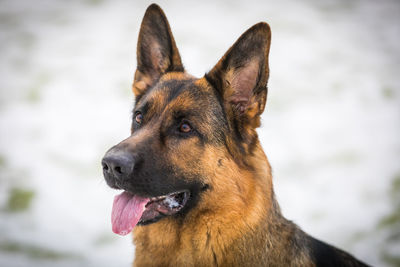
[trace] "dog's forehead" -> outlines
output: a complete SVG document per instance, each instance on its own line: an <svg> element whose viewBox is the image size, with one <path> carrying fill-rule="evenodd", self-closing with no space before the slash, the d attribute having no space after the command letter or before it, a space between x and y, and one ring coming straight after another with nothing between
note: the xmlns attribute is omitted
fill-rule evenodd
<svg viewBox="0 0 400 267"><path fill-rule="evenodd" d="M172 109L192 109L202 103L205 104L210 102L211 95L208 87L203 85L199 80L190 76L174 76L162 79L141 98L136 108L141 109L145 108L147 112L156 113L161 112L167 108Z"/></svg>

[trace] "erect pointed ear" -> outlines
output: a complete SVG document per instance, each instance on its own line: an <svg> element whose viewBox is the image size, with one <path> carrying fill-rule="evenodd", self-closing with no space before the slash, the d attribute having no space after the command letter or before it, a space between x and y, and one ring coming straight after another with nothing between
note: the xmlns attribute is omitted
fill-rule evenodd
<svg viewBox="0 0 400 267"><path fill-rule="evenodd" d="M143 18L139 35L137 47L137 68L134 79L133 87L133 91L136 96L137 97L141 95L159 79L164 73L176 71L177 72L183 72L184 70L179 53L174 40L169 24L165 15L161 8L157 4L152 4L147 9Z"/></svg>
<svg viewBox="0 0 400 267"><path fill-rule="evenodd" d="M267 92L267 83L269 75L268 59L270 44L271 32L267 23L262 22L255 25L246 31L226 53L222 58L210 72L205 75L206 79L215 87L222 97L224 101L227 113L242 121L242 126L249 124L255 128L259 126L259 118L265 107Z"/></svg>

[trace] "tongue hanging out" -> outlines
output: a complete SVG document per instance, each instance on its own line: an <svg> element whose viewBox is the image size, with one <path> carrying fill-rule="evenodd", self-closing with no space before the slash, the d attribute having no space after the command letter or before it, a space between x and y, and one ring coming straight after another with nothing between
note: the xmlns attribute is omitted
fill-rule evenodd
<svg viewBox="0 0 400 267"><path fill-rule="evenodd" d="M112 211L112 229L115 234L126 235L131 232L134 227L138 224L145 224L151 222L155 222L165 216L173 215L180 211L185 205L190 195L189 190L185 190L150 198L145 198L137 196L125 191L119 195L115 196Z"/></svg>
<svg viewBox="0 0 400 267"><path fill-rule="evenodd" d="M112 229L114 233L122 235L126 235L131 232L140 219L145 209L145 205L149 202L149 198L144 198L137 196L135 196L127 192L124 192L119 195L115 196L113 204L112 213Z"/></svg>

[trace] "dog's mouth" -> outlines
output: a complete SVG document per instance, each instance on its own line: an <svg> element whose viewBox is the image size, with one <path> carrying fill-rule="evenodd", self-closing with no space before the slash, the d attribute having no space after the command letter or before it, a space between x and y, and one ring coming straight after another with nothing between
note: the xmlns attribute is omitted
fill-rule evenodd
<svg viewBox="0 0 400 267"><path fill-rule="evenodd" d="M163 217L173 215L179 212L186 204L190 196L189 190L183 190L156 197L146 198L135 195L125 191L114 198L112 213L112 228L113 232L121 235L125 235L131 232L134 227L138 224L146 224L157 221Z"/></svg>

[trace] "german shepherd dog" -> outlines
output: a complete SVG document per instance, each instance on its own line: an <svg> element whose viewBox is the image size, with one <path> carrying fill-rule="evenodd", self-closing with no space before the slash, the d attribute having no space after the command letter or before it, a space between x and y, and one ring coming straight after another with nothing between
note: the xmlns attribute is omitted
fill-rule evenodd
<svg viewBox="0 0 400 267"><path fill-rule="evenodd" d="M135 100L130 136L110 149L104 156L102 163L105 180L110 187L124 191L115 197L112 212L112 228L115 233L125 235L132 231L136 248L134 266L367 266L347 253L311 237L283 217L274 195L270 165L258 139L256 128L260 126L260 116L264 110L266 103L269 72L268 59L271 32L267 23L261 22L248 29L205 76L199 79L186 73L165 15L159 6L152 4L147 10L142 21L137 48L137 69L134 76L133 89Z"/></svg>

